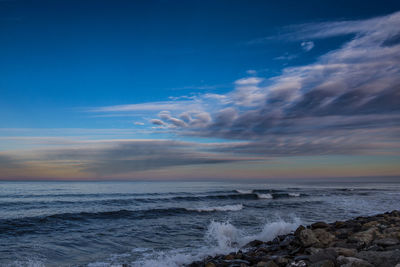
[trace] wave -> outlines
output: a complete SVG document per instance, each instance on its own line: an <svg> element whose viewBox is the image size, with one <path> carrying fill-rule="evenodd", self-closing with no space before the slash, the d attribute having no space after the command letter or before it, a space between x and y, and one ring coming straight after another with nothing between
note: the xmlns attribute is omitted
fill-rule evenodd
<svg viewBox="0 0 400 267"><path fill-rule="evenodd" d="M243 209L243 205L242 204L239 204L235 205L229 205L212 207L196 208L190 209L192 208L186 209L189 211L208 212L217 211L238 211Z"/></svg>
<svg viewBox="0 0 400 267"><path fill-rule="evenodd" d="M294 197L300 197L301 194L299 193L288 193L289 196Z"/></svg>
<svg viewBox="0 0 400 267"><path fill-rule="evenodd" d="M156 266L171 267L176 267L185 265L195 261L200 260L208 256L214 256L218 254L224 254L239 250L243 246L249 242L256 239L264 241L268 241L273 239L277 236L289 233L295 230L300 223L299 219L295 218L291 221L279 220L267 223L263 226L261 232L254 234L249 234L244 230L238 228L229 222L223 222L211 221L204 236L204 242L209 245L191 249L176 249L167 251L144 253L140 259L133 263L133 266L138 267L152 267Z"/></svg>
<svg viewBox="0 0 400 267"><path fill-rule="evenodd" d="M242 194L252 194L253 192L253 190L247 190L235 189L237 190L233 190L236 192Z"/></svg>
<svg viewBox="0 0 400 267"><path fill-rule="evenodd" d="M23 234L33 232L44 227L64 222L79 221L95 220L99 219L104 220L111 219L109 220L122 219L145 219L158 218L164 216L178 216L184 214L210 212L238 211L243 209L243 204L238 204L234 205L230 205L199 208L172 208L158 209L136 210L126 210L126 209L110 211L92 212L60 213L43 216L8 219L0 219L0 233L15 234Z"/></svg>
<svg viewBox="0 0 400 267"><path fill-rule="evenodd" d="M274 198L273 195L269 194L270 193L264 194L258 193L256 194L259 199L272 199Z"/></svg>

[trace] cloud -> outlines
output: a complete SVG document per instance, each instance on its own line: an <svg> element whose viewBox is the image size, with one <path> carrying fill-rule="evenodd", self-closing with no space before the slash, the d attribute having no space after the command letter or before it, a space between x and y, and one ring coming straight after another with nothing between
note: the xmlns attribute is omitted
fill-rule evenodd
<svg viewBox="0 0 400 267"><path fill-rule="evenodd" d="M151 119L150 122L155 125L164 126L165 124L162 120L158 119Z"/></svg>
<svg viewBox="0 0 400 267"><path fill-rule="evenodd" d="M313 63L308 65L284 68L281 75L267 79L260 77L246 77L236 81L234 90L229 93L199 96L203 101L203 110L211 116L209 122L200 127L192 127L189 123L180 134L208 137L215 137L233 140L248 140L253 143L245 149L236 150L248 153L260 147L275 147L267 140L275 140L279 136L286 137L285 142L280 142L280 153L265 149L274 155L307 154L305 150L321 153L347 153L351 151L359 153L378 153L378 146L373 145L371 139L380 144L387 142L394 144L399 142L397 132L400 121L400 12L371 19L355 21L340 21L309 24L291 27L286 37L294 40L303 39L324 38L341 35L354 34L353 38L342 45L339 49L333 50L321 56ZM336 141L345 136L352 142L345 142L345 147L340 146ZM313 46L313 41L302 42L303 49L310 50ZM307 138L312 145L298 145L298 139ZM212 110L206 109L207 98L214 101Z"/></svg>
<svg viewBox="0 0 400 267"><path fill-rule="evenodd" d="M305 41L301 43L301 45L302 49L306 51L307 52L313 49L314 45L314 42L310 41Z"/></svg>
<svg viewBox="0 0 400 267"><path fill-rule="evenodd" d="M212 150L207 144L202 144L190 142L184 142L169 140L102 140L95 142L88 141L69 145L68 147L53 147L49 148L33 149L29 151L11 152L0 154L0 169L4 172L0 174L0 178L8 178L3 175L10 175L10 177L27 177L43 176L43 170L44 168L49 176L61 178L76 176L83 178L113 178L114 175L126 177L133 173L179 166L226 163L246 160L247 157L234 156ZM60 169L64 170L60 173Z"/></svg>

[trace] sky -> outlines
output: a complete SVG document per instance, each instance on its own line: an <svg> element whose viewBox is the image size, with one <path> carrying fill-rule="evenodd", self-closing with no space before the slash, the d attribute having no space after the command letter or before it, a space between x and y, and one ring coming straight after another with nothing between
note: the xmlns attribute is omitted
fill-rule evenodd
<svg viewBox="0 0 400 267"><path fill-rule="evenodd" d="M0 180L103 180L300 178L388 176L400 176L400 1L174 1L160 0L138 1L42 1L0 0Z"/></svg>

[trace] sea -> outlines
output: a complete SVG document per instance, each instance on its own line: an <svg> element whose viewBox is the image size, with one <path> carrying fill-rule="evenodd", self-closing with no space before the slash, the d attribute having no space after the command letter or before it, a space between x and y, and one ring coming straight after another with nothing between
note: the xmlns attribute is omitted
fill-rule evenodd
<svg viewBox="0 0 400 267"><path fill-rule="evenodd" d="M5 181L0 183L0 266L30 267L51 266L78 266L101 267L129 265L146 267L181 266L210 255L235 251L250 241L257 239L265 241L294 230L300 225L320 221L331 222L380 213L400 208L400 178L375 178L365 179L333 179L285 180L183 181L129 181L85 182L66 181L48 182Z"/></svg>

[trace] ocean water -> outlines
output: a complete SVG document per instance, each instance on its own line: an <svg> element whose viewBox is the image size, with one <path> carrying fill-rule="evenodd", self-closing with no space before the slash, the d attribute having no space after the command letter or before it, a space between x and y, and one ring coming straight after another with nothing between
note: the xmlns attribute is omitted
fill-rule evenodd
<svg viewBox="0 0 400 267"><path fill-rule="evenodd" d="M400 208L400 179L358 181L338 180L333 179L326 181L273 181L239 182L235 181L213 182L0 182L0 266L120 266L124 263L134 266L180 266L207 255L234 251L253 239L269 240L280 234L284 234L293 230L300 224L306 224L321 220L330 222L347 219L357 216L374 214Z"/></svg>

